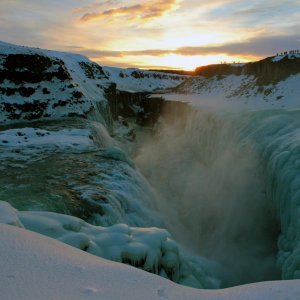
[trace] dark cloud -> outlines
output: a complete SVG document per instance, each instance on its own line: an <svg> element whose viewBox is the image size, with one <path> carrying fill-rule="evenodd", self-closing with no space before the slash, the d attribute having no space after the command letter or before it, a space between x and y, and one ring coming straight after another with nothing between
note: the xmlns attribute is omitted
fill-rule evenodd
<svg viewBox="0 0 300 300"><path fill-rule="evenodd" d="M103 51L99 50L83 49L79 50L75 48L72 50L77 53L83 54L89 57L115 57L136 56L162 56L167 54L170 53L170 50L165 50L155 49L151 50L122 51Z"/></svg>
<svg viewBox="0 0 300 300"><path fill-rule="evenodd" d="M81 17L81 21L89 21L111 17L119 16L121 15L125 17L130 20L144 20L157 18L161 16L166 12L171 10L174 6L178 0L157 0L155 1L148 1L142 4L138 4L129 6L125 6L106 10L98 12L86 13Z"/></svg>
<svg viewBox="0 0 300 300"><path fill-rule="evenodd" d="M299 35L287 36L286 35L280 36L273 36L269 37L262 36L255 38L249 40L244 42L231 43L222 45L206 47L182 47L175 50L177 54L192 56L197 55L201 55L224 54L238 56L259 56L263 57L273 55L278 52L287 50L292 49L296 49L300 48L300 33Z"/></svg>
<svg viewBox="0 0 300 300"><path fill-rule="evenodd" d="M299 13L300 9L300 2L293 0L276 0L254 1L251 2L239 0L232 3L223 4L213 8L206 14L206 18L212 19L215 23L232 24L238 24L239 28L262 28L271 27L273 32L275 28L280 29L284 28L290 22L291 18L296 17L292 22L295 23L295 22L299 23L299 18L296 20Z"/></svg>

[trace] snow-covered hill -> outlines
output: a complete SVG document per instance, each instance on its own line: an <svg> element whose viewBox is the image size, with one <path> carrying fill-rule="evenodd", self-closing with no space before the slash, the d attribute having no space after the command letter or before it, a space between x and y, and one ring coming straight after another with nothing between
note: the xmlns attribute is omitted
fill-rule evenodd
<svg viewBox="0 0 300 300"><path fill-rule="evenodd" d="M241 109L259 109L257 108L269 109L294 108L300 105L300 54L287 54L289 55L278 56L265 59L261 61L245 64L238 64L230 65L224 64L199 67L195 72L197 76L192 77L174 89L175 95L166 95L166 99L181 100L190 102L197 106L226 109L232 110L236 108Z"/></svg>
<svg viewBox="0 0 300 300"><path fill-rule="evenodd" d="M177 75L133 69L122 69L106 67L102 67L81 55L12 45L0 41L0 123L11 123L17 121L28 121L42 119L55 119L76 116L82 116L89 112L97 102L104 104L106 100L106 90L111 84L115 84L116 88L120 90L134 92L151 92L155 90L174 87L186 80L186 76Z"/></svg>
<svg viewBox="0 0 300 300"><path fill-rule="evenodd" d="M161 90L170 88L175 87L186 80L190 76L158 72L141 70L132 68L128 69L124 69L109 67L102 67L108 77L110 81L116 83L117 89L122 91L133 92L153 92L157 90Z"/></svg>

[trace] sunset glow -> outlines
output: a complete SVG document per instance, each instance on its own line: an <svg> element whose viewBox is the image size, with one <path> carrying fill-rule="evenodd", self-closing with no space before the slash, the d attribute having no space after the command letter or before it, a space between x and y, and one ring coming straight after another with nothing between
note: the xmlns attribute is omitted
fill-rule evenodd
<svg viewBox="0 0 300 300"><path fill-rule="evenodd" d="M273 55L284 50L299 48L300 8L300 1L278 0L255 1L229 0L200 1L190 0L144 0L140 1L108 0L101 1L91 0L44 1L32 0L2 0L0 4L0 40L18 44L81 53L103 65L126 67L157 68L175 68L191 70L201 65L224 62L242 62L254 60ZM285 19L284 26L280 20Z"/></svg>

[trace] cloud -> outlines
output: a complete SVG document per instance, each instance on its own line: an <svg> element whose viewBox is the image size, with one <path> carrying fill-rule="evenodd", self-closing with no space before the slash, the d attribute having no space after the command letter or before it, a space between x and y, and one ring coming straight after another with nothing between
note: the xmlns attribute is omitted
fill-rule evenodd
<svg viewBox="0 0 300 300"><path fill-rule="evenodd" d="M87 11L98 9L100 9L111 6L112 5L116 5L120 3L120 0L109 0L99 3L93 3L89 4L79 7L77 7L73 9L73 13L83 13Z"/></svg>
<svg viewBox="0 0 300 300"><path fill-rule="evenodd" d="M272 25L273 28L282 28L288 23L291 16L299 13L300 3L298 0L276 0L254 1L250 2L241 0L237 0L234 2L217 6L207 13L206 18L210 18L217 22L227 23L232 25L236 21L240 27L251 28L262 26L263 27Z"/></svg>
<svg viewBox="0 0 300 300"><path fill-rule="evenodd" d="M155 1L148 1L142 4L137 4L129 6L124 6L110 9L98 12L86 13L81 17L81 21L85 21L84 22L111 17L123 16L129 20L149 20L157 18L161 16L165 13L173 9L177 2L177 0L157 0Z"/></svg>
<svg viewBox="0 0 300 300"><path fill-rule="evenodd" d="M82 49L73 49L73 51L87 56L92 58L103 59L108 57L115 58L120 58L130 56L154 56L159 57L173 54L185 56L201 56L225 54L230 56L257 57L263 57L275 55L278 52L294 49L300 49L300 34L296 35L286 36L257 37L244 42L230 43L220 45L193 47L181 47L174 49L154 49L144 50L122 51L103 51L80 48Z"/></svg>
<svg viewBox="0 0 300 300"><path fill-rule="evenodd" d="M292 49L300 49L300 44L299 40L300 38L300 34L296 35L290 36L285 35L279 36L262 36L250 39L250 40L243 42L230 43L222 45L199 47L183 47L176 49L176 54L185 55L187 56L204 55L225 54L235 56L256 56L263 57L273 55L279 52Z"/></svg>
<svg viewBox="0 0 300 300"><path fill-rule="evenodd" d="M104 51L98 50L84 49L82 48L79 50L75 48L74 47L73 51L78 53L83 54L89 57L119 57L132 56L163 56L172 52L172 50L165 50L155 49L143 50L123 51Z"/></svg>

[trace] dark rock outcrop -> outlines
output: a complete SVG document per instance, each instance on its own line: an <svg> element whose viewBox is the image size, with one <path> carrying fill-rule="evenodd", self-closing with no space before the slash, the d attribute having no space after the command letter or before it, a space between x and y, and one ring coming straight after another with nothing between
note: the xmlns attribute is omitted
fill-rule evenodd
<svg viewBox="0 0 300 300"><path fill-rule="evenodd" d="M256 62L246 64L243 68L243 74L248 75L252 75L256 77L258 85L263 85L274 84L287 78L291 75L295 74L300 73L300 58L290 59L287 55L279 61L273 61L269 58Z"/></svg>
<svg viewBox="0 0 300 300"><path fill-rule="evenodd" d="M227 64L211 64L213 65L203 66L195 69L195 75L199 76L203 76L209 78L214 76L218 76L237 75L241 75L242 71L242 66L235 66Z"/></svg>
<svg viewBox="0 0 300 300"><path fill-rule="evenodd" d="M37 83L43 81L50 81L55 78L64 81L71 80L71 77L68 72L65 66L63 61L56 59L36 54L31 55L27 54L8 54L4 59L3 67L0 70L0 83L3 83L4 80L7 80L17 85L24 83Z"/></svg>

